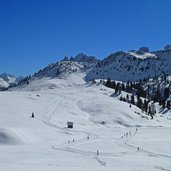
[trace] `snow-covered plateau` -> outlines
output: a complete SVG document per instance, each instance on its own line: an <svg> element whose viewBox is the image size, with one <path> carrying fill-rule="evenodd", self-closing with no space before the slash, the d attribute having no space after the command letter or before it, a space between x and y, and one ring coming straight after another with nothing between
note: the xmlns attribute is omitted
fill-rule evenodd
<svg viewBox="0 0 171 171"><path fill-rule="evenodd" d="M86 76L82 73L75 73L63 79L45 77L32 79L27 86L23 86L6 91L0 92L0 170L5 171L99 171L171 171L171 115L168 111L165 115L157 113L154 119L150 119L147 115L134 105L130 108L129 104L118 100L113 94L113 90L99 84L93 84L84 82L83 78ZM67 128L67 121L73 122L73 129ZM31 118L33 111L35 117Z"/></svg>

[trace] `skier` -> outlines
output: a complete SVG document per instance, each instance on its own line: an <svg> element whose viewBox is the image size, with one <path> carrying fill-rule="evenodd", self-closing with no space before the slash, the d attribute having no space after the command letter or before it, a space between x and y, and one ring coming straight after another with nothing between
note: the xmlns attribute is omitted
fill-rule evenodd
<svg viewBox="0 0 171 171"><path fill-rule="evenodd" d="M128 137L128 133L126 133L126 137Z"/></svg>
<svg viewBox="0 0 171 171"><path fill-rule="evenodd" d="M139 151L139 147L137 147L137 151Z"/></svg>
<svg viewBox="0 0 171 171"><path fill-rule="evenodd" d="M89 140L89 136L87 136L88 141Z"/></svg>
<svg viewBox="0 0 171 171"><path fill-rule="evenodd" d="M74 142L75 142L74 138L73 141Z"/></svg>
<svg viewBox="0 0 171 171"><path fill-rule="evenodd" d="M34 112L32 112L31 118L34 118Z"/></svg>
<svg viewBox="0 0 171 171"><path fill-rule="evenodd" d="M97 155L99 155L99 151L97 149Z"/></svg>

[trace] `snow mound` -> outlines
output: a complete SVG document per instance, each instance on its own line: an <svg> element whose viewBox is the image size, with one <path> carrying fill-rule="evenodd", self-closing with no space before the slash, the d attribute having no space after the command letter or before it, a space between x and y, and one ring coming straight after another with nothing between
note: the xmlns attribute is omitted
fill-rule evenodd
<svg viewBox="0 0 171 171"><path fill-rule="evenodd" d="M59 78L43 77L42 78L34 77L30 79L28 84L23 84L19 86L11 88L10 90L20 90L33 91L37 91L51 89L65 88L70 87L77 86L85 83L84 79L85 75L84 73L74 73L72 74L67 74L63 75L63 79Z"/></svg>
<svg viewBox="0 0 171 171"><path fill-rule="evenodd" d="M20 139L15 133L8 129L2 129L1 127L0 132L0 145L14 145L21 144L21 140Z"/></svg>

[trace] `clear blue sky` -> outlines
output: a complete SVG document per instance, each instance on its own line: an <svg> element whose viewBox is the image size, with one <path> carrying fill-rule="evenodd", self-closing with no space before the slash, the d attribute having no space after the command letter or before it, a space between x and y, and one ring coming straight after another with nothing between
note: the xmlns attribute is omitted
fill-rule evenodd
<svg viewBox="0 0 171 171"><path fill-rule="evenodd" d="M120 50L124 50L137 49L141 46L147 46L152 50L157 50L163 48L166 44L171 43L171 0L0 0L0 73L5 72L11 73L17 75L17 76L31 74L50 63L60 60L65 56L75 56L78 52L83 52L89 55L93 55L99 58L103 58L113 52Z"/></svg>

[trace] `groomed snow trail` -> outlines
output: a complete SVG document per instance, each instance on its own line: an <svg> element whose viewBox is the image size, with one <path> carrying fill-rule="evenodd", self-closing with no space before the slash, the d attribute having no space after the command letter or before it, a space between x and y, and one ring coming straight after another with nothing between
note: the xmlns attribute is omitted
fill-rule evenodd
<svg viewBox="0 0 171 171"><path fill-rule="evenodd" d="M96 151L92 151L76 149L74 147L75 144L81 144L86 142L84 141L88 141L90 143L94 142L98 139L102 141L106 139L98 135L91 132L71 130L68 130L68 132L82 133L90 137L89 141L86 137L81 139L77 139L76 141L68 143L64 143L53 146L52 148L56 150L70 152L88 156L92 157L99 162L100 165L105 166L106 166L106 162L100 160L99 155L98 157ZM129 127L127 131L131 133L132 134L127 137L121 136L124 138L117 138L119 139L113 138L106 138L109 139L114 140L113 143L115 143L128 150L118 153L111 153L101 152L100 155L101 157L108 156L112 156L117 157L125 155L132 155L139 152L140 153L146 154L153 157L165 157L170 158L170 156L162 154L160 154L148 151L138 147L140 145L134 146L129 144L129 139L133 138L137 133L138 129L137 128L133 128L135 129L134 132L130 131L129 131ZM89 121L91 121L94 123L95 123L92 118L94 116L93 112L89 112L84 106L83 104L86 104L86 101L88 101L92 98L88 99L80 99L78 98L75 102L80 110L82 111L80 112L87 113L89 116ZM66 132L66 128L62 128L57 126L56 125L51 123L49 118L48 118L45 123L46 123L50 126L55 127L59 129L61 129ZM63 99L67 99L67 97L63 98L61 98L61 100L59 104L56 105L59 107L55 107L54 110L55 111L61 107ZM102 127L99 123L96 123L97 126L97 124ZM51 112L52 114L55 112ZM47 116L49 116L48 113Z"/></svg>

